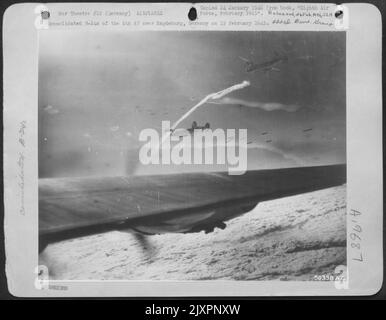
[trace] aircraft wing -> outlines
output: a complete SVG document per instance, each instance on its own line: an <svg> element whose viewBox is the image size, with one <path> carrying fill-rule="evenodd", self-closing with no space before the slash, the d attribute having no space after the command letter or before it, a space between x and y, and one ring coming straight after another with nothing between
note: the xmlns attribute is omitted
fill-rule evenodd
<svg viewBox="0 0 386 320"><path fill-rule="evenodd" d="M57 178L39 179L39 243L48 243L78 236L99 233L110 230L123 229L147 220L156 219L161 216L181 216L205 210L214 210L241 205L255 204L259 202L340 185L346 183L346 165L333 165L329 166L305 167L268 170L249 171L242 175L230 175L226 172L220 173L188 173L146 176L115 177Z"/></svg>

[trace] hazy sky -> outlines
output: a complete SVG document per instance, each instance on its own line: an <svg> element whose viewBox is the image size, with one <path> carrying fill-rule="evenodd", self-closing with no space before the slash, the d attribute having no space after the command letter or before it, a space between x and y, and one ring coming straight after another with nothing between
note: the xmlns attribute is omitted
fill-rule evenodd
<svg viewBox="0 0 386 320"><path fill-rule="evenodd" d="M230 98L252 104L281 103L284 107L291 106L291 112L283 110L268 111L236 104L209 104L197 110L180 126L189 128L194 120L200 125L210 122L212 128L247 128L251 146L248 150L248 169L341 163L346 160L345 32L120 32L81 32L44 30L40 33L39 88L39 173L41 177L132 174L200 170L204 168L149 168L137 165L139 141L138 134L144 128L160 129L162 120L175 121L206 95L246 80L251 82L251 87L229 94ZM276 66L281 71L246 73L240 56L260 63L275 58L275 53L288 55L288 62Z"/></svg>

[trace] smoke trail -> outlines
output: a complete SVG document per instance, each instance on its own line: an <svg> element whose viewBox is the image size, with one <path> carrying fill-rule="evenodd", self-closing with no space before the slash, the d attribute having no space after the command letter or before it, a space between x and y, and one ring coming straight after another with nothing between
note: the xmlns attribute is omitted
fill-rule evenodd
<svg viewBox="0 0 386 320"><path fill-rule="evenodd" d="M293 104L289 104L289 105L273 102L269 102L249 101L241 99L226 97L216 102L209 102L207 103L226 105L239 105L252 108L258 108L266 111L270 111L281 110L289 112L293 112L297 111L300 107L300 106Z"/></svg>
<svg viewBox="0 0 386 320"><path fill-rule="evenodd" d="M244 81L241 83L237 84L225 89L208 95L198 103L189 110L175 122L173 124L171 128L171 132L169 132L165 133L163 138L161 142L161 146L162 146L164 142L168 139L172 131L177 128L178 125L191 114L199 107L211 100L214 100L219 99L223 97L233 91L242 89L250 85L250 81Z"/></svg>
<svg viewBox="0 0 386 320"><path fill-rule="evenodd" d="M219 104L235 104L253 108L259 108L268 111L280 110L284 110L288 112L295 112L301 107L297 105L287 105L279 103L265 103L254 101L248 101L241 99L223 97L233 91L242 89L250 85L250 81L242 81L244 82L235 85L228 88L215 93L212 93L208 95L198 103L189 110L175 122L171 127L172 131L164 134L164 136L158 148L162 148L163 144L170 136L173 130L175 130L179 124L191 114L198 108L206 103ZM272 152L278 153L286 159L293 161L297 164L303 164L303 161L295 156L287 153L275 147L271 146L267 146L254 143L246 148L258 148L265 149ZM217 100L216 102L212 100ZM228 143L224 141L225 144Z"/></svg>

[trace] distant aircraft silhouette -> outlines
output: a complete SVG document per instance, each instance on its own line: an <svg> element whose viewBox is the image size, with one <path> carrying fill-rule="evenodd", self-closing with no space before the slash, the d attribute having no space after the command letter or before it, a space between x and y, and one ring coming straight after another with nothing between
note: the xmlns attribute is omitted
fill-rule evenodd
<svg viewBox="0 0 386 320"><path fill-rule="evenodd" d="M210 128L210 123L207 123L203 126L198 126L197 122L195 121L194 120L191 127L186 129L190 134L193 134L195 130L205 130ZM171 132L174 133L177 131L177 133L179 129L170 129Z"/></svg>
<svg viewBox="0 0 386 320"><path fill-rule="evenodd" d="M239 58L245 62L245 71L248 72L262 71L266 73L270 71L280 71L280 69L276 68L277 65L281 63L289 61L287 56L283 54L279 54L275 52L275 57L269 60L263 62L257 63L254 62L245 58L239 56Z"/></svg>
<svg viewBox="0 0 386 320"><path fill-rule="evenodd" d="M186 129L191 133L193 133L195 129L196 130L202 130L209 129L210 127L210 123L206 123L205 126L198 126L196 121L193 121L191 128Z"/></svg>

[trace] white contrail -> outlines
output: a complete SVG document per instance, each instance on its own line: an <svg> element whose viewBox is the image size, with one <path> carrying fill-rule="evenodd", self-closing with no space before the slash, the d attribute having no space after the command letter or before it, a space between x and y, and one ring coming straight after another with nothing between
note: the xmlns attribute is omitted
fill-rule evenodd
<svg viewBox="0 0 386 320"><path fill-rule="evenodd" d="M171 131L164 134L163 133L163 138L161 142L161 146L169 137L173 130L184 120L198 108L207 102L212 99L213 100L219 99L223 97L233 91L242 89L250 85L250 81L244 81L241 83L237 84L225 89L208 95L198 103L195 105L182 116L175 122L174 123L171 128Z"/></svg>
<svg viewBox="0 0 386 320"><path fill-rule="evenodd" d="M226 97L216 102L209 102L209 103L221 105L239 105L251 108L258 108L267 111L283 110L289 112L293 112L297 111L300 107L300 106L293 104L285 104L274 102L267 102L251 101L240 99L228 97Z"/></svg>

